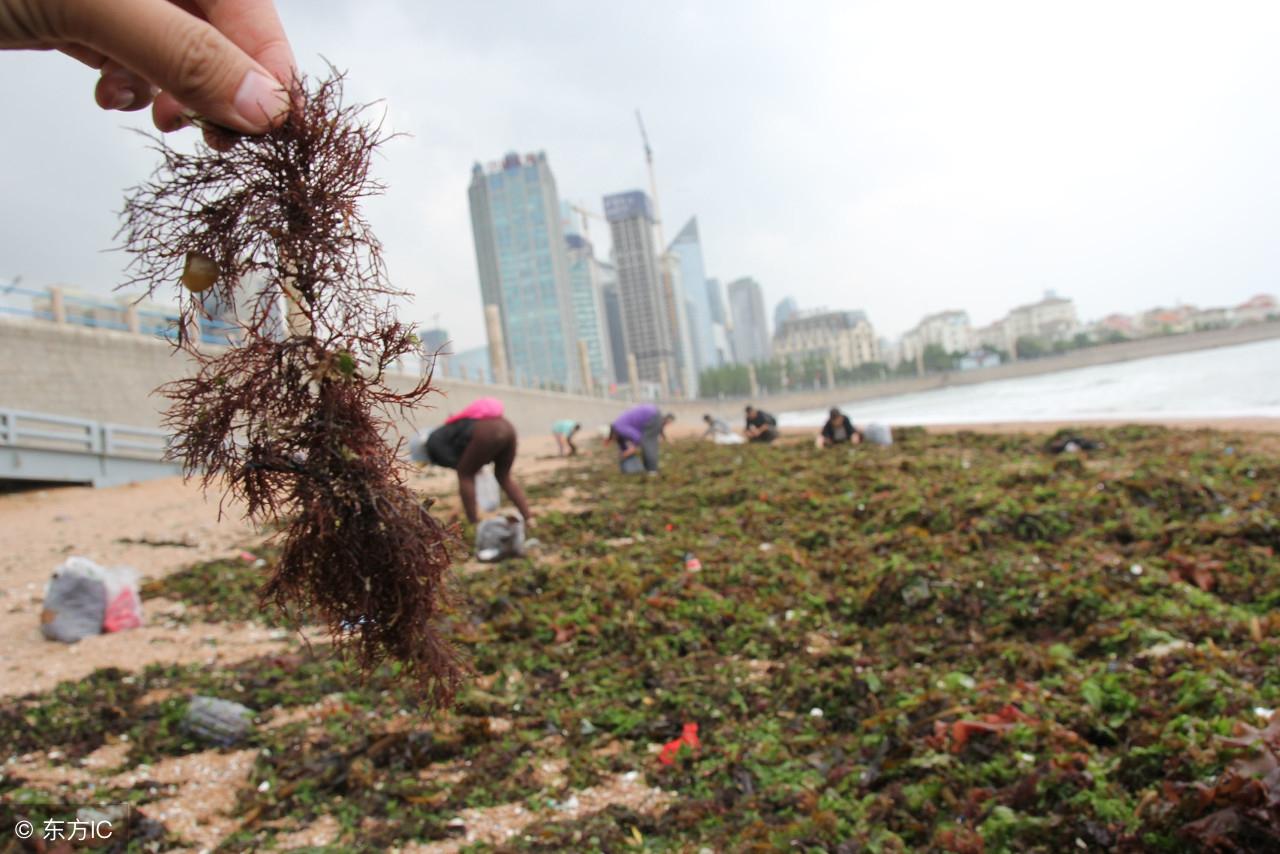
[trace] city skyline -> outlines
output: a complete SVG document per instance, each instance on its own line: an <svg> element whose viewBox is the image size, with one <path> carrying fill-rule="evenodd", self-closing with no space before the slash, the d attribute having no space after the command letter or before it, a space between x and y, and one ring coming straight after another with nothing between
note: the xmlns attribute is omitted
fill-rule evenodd
<svg viewBox="0 0 1280 854"><path fill-rule="evenodd" d="M1207 11L1191 3L1076 4L1066 11L1013 3L933 4L907 8L817 3L790 10L752 3L605 11L574 3L543 10L511 4L502 11L392 2L362 5L284 0L278 6L305 71L323 71L322 54L347 71L350 100L384 100L388 129L413 134L390 144L375 167L390 193L369 203L369 216L384 244L393 282L417 295L407 315L419 324L442 312L460 350L485 341L465 202L465 171L478 154L545 149L556 162L562 197L589 203L613 188L647 184L633 109L643 109L653 143L663 215L668 231L698 215L707 273L726 281L749 275L761 283L769 306L788 293L808 305L837 302L865 309L888 334L904 333L924 314L964 304L978 326L1049 288L1072 293L1084 318L1185 301L1238 303L1280 281L1280 254L1265 225L1280 217L1280 175L1271 156L1280 134L1266 85L1279 74L1280 9L1260 2ZM155 159L129 127L146 128L146 115L101 114L88 102L92 73L56 57L14 52L1 57L0 96L25 130L0 140L5 161L4 196L21 207L0 235L0 278L108 292L128 260L110 248L125 187L144 179ZM602 36L620 25L635 35L622 43ZM593 234L600 257L610 248Z"/></svg>

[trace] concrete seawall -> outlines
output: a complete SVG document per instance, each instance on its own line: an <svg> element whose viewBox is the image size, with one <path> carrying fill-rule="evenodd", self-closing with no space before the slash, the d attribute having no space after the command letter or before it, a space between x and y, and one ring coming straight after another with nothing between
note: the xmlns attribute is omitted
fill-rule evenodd
<svg viewBox="0 0 1280 854"><path fill-rule="evenodd" d="M175 351L168 342L136 334L38 321L0 320L0 407L90 419L137 427L160 427L166 401L153 391L164 383L190 375L194 369L190 359ZM491 395L503 399L509 417L523 435L548 435L552 421L568 417L581 421L587 429L610 422L630 404L622 401L444 379L439 381L440 393L429 398L430 404L397 426L403 435L441 423L446 415L477 397ZM393 387L411 388L414 376L393 376Z"/></svg>
<svg viewBox="0 0 1280 854"><path fill-rule="evenodd" d="M1076 350L1055 356L1017 361L983 369L906 378L884 382L761 396L753 402L772 413L821 409L834 405L994 381L1021 378L1092 366L1256 342L1280 337L1280 321L1238 327L1142 339ZM742 406L748 400L742 399L675 403L671 406L683 422L687 418L698 419L706 411L726 417L734 424L741 420Z"/></svg>

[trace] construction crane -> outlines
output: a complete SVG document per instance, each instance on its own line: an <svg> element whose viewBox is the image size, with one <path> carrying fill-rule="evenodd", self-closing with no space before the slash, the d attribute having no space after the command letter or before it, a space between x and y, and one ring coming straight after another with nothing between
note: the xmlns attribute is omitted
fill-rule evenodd
<svg viewBox="0 0 1280 854"><path fill-rule="evenodd" d="M580 216L582 223L584 237L589 239L589 223L588 218L593 218L606 223L608 222L605 216L583 208L570 202L568 207Z"/></svg>
<svg viewBox="0 0 1280 854"><path fill-rule="evenodd" d="M653 202L655 224L657 228L658 244L661 251L665 251L666 242L664 238L657 191L656 176L651 148L640 111L636 109L636 116L644 148L650 186L650 192Z"/></svg>

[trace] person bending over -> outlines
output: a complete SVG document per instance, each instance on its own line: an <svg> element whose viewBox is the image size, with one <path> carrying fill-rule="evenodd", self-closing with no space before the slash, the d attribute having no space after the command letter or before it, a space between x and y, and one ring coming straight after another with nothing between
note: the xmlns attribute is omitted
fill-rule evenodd
<svg viewBox="0 0 1280 854"><path fill-rule="evenodd" d="M581 428L581 424L570 419L561 419L553 423L552 431L557 443L559 455L564 456L571 456L576 455L577 449L573 442L573 437Z"/></svg>
<svg viewBox="0 0 1280 854"><path fill-rule="evenodd" d="M703 436L704 439L713 439L719 436L732 435L732 430L728 422L721 418L712 416L711 414L704 414L703 419L707 426Z"/></svg>
<svg viewBox="0 0 1280 854"><path fill-rule="evenodd" d="M657 474L659 461L659 442L666 440L665 427L676 418L671 414L663 415L655 404L643 404L627 410L612 423L605 445L617 441L620 452L620 461L625 462L629 458L640 455L645 471L652 475Z"/></svg>
<svg viewBox="0 0 1280 854"><path fill-rule="evenodd" d="M517 450L517 434L513 424L502 415L479 418L456 416L429 434L425 442L425 458L433 464L456 470L460 496L467 519L473 524L478 520L475 479L482 466L494 463L496 480L525 520L526 526L532 526L534 518L525 495L512 473Z"/></svg>

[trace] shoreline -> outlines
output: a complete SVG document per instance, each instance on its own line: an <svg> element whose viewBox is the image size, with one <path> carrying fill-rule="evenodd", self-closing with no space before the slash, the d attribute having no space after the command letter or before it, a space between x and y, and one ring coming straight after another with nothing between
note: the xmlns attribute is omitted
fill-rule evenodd
<svg viewBox="0 0 1280 854"><path fill-rule="evenodd" d="M1077 419L1057 419L1041 421L1006 421L956 422L932 424L899 424L891 425L894 430L919 426L931 434L970 432L1000 434L1026 433L1031 434L1052 434L1063 428L1111 428L1128 424L1147 425L1189 430L1210 429L1227 432L1264 433L1280 434L1280 418L1261 416L1162 417L1153 415L1148 417L1119 417L1113 418L1093 417ZM819 433L822 425L814 426L779 426L779 435L785 438L811 437ZM700 425L681 424L678 420L668 432L675 439L699 438L702 432ZM740 432L740 428L735 421L730 421L736 432ZM855 424L865 424L855 418ZM548 438L553 452L554 443Z"/></svg>
<svg viewBox="0 0 1280 854"><path fill-rule="evenodd" d="M1144 338L1090 347L1035 359L1024 359L969 371L950 371L827 388L689 401L669 401L662 405L683 413L702 406L717 412L728 406L737 409L749 401L773 413L805 411L824 408L834 399L844 405L869 402L902 396L1055 374L1089 368L1262 343L1280 338L1280 320L1243 326Z"/></svg>
<svg viewBox="0 0 1280 854"><path fill-rule="evenodd" d="M1036 433L1051 434L1066 427L1114 427L1130 424L1162 426L1174 429L1208 429L1254 433L1280 433L1280 418L1256 416L1184 417L1163 418L1158 416L1137 417L1093 417L1078 419L1057 419L1045 421L1019 421L931 424L921 425L929 433L943 433L967 431L1002 434L1015 433Z"/></svg>

